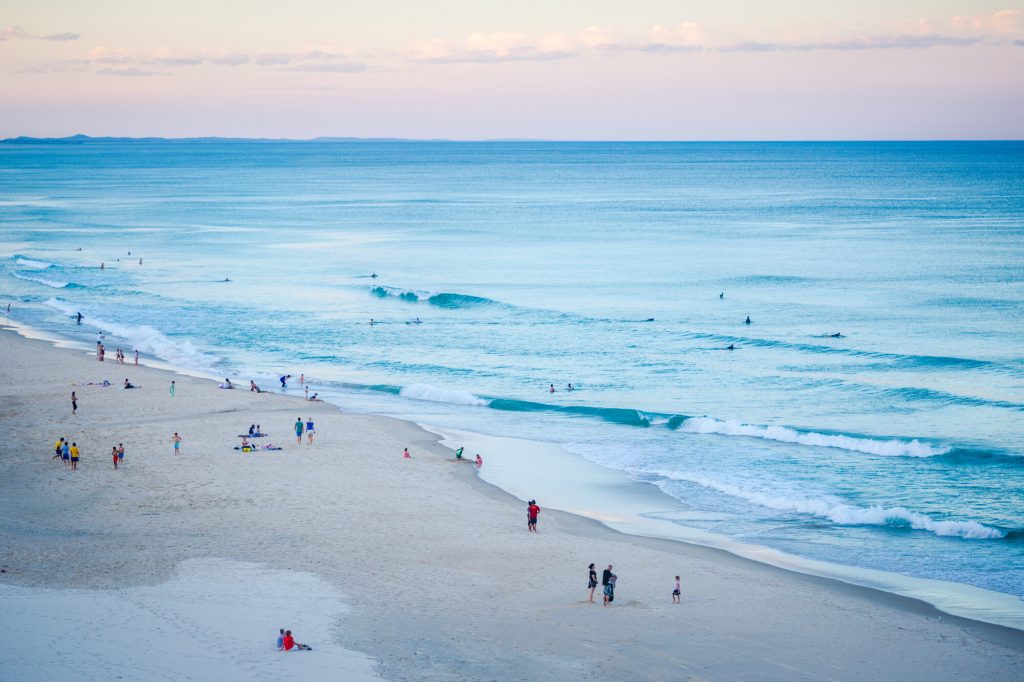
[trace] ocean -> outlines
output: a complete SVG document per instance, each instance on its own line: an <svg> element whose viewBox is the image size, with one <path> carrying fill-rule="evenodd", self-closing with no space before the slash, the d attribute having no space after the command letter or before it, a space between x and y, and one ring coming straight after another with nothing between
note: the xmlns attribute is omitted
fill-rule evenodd
<svg viewBox="0 0 1024 682"><path fill-rule="evenodd" d="M1024 597L1024 143L637 143L317 141L87 141L76 143L0 143L0 296L13 321L89 347L103 330L109 348L138 349L145 360L280 391L279 376L305 374L317 393L347 410L396 415L430 426L541 441L659 489L693 511L685 524L741 542L819 561L961 583Z"/></svg>

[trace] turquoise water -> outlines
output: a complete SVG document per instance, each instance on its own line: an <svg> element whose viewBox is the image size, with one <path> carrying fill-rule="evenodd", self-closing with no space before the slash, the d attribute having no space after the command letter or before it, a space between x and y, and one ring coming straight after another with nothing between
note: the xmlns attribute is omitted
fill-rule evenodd
<svg viewBox="0 0 1024 682"><path fill-rule="evenodd" d="M805 557L969 584L1021 595L1024 587L1024 143L794 143L752 144L307 142L0 144L0 293L18 322L91 343L100 329L109 343L184 367L272 387L280 373L305 374L320 393L348 409L397 415L440 426L558 443L576 455L625 472L708 514L701 528Z"/></svg>

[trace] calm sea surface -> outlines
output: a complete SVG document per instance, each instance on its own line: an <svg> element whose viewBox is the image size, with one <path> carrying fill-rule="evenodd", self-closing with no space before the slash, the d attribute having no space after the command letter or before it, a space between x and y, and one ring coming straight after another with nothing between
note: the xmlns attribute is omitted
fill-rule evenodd
<svg viewBox="0 0 1024 682"><path fill-rule="evenodd" d="M80 144L0 144L0 293L18 322L91 343L102 329L111 348L121 347L180 366L279 388L277 375L305 373L317 391L348 409L399 415L434 425L560 443L570 452L649 483L707 515L698 527L809 558L955 581L1024 596L1024 143L818 143L756 144L303 142L95 142Z"/></svg>

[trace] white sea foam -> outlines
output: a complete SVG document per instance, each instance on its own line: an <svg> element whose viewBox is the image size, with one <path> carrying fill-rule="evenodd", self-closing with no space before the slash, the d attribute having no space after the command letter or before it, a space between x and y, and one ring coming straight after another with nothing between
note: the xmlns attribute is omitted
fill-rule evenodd
<svg viewBox="0 0 1024 682"><path fill-rule="evenodd" d="M157 357L179 367L190 369L210 370L219 362L219 358L199 351L189 340L173 340L158 330L148 325L128 326L112 322L87 314L84 319L87 324L126 341L131 348ZM59 298L50 298L45 304L68 315L74 315L79 311L76 307Z"/></svg>
<svg viewBox="0 0 1024 682"><path fill-rule="evenodd" d="M68 287L71 283L48 279L40 277L34 277L15 272L10 273L16 278L37 283L53 288L63 288Z"/></svg>
<svg viewBox="0 0 1024 682"><path fill-rule="evenodd" d="M1004 532L974 521L937 521L923 514L901 507L860 507L827 497L815 498L779 495L748 489L702 476L675 472L652 472L672 480L686 481L774 510L804 514L827 519L839 525L872 525L896 527L906 527L931 532L939 536L956 536L968 539L997 539L1005 536Z"/></svg>
<svg viewBox="0 0 1024 682"><path fill-rule="evenodd" d="M478 397L468 392L457 390L441 388L426 384L412 384L401 389L400 394L404 397L427 401L460 405L483 406L489 405L489 401Z"/></svg>
<svg viewBox="0 0 1024 682"><path fill-rule="evenodd" d="M54 266L54 264L46 262L18 257L14 263L20 267L24 267L36 269L46 269Z"/></svg>
<svg viewBox="0 0 1024 682"><path fill-rule="evenodd" d="M883 456L928 457L949 453L950 448L932 446L918 441L884 440L798 431L790 428L779 426L765 426L745 424L738 421L723 421L708 417L694 417L684 421L678 430L691 433L714 434L752 437L768 440L814 446L835 448Z"/></svg>

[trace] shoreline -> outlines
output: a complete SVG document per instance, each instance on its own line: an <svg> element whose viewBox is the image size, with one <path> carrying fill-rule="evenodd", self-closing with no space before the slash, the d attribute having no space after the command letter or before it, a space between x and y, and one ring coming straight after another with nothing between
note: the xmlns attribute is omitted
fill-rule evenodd
<svg viewBox="0 0 1024 682"><path fill-rule="evenodd" d="M739 662L720 660L721 667L708 669L697 646L691 642L667 661L649 661L650 652L684 634L679 629L693 626L688 619L678 620L682 611L660 606L636 578L652 570L648 563L684 562L691 570L698 565L702 569L683 581L692 606L714 614L701 631L688 633L695 639L732 640L732 654L747 654L764 663L764 648L777 635L765 622L776 608L764 609L766 602L799 603L803 617L781 621L805 630L815 622L823 632L843 632L857 616L873 610L866 623L882 620L902 623L888 632L905 631L907 640L892 643L893 655L879 656L883 675L902 660L894 650L910 642L918 631L931 631L936 643L940 631L973 639L976 645L996 647L994 676L1012 678L1013 666L1024 662L1024 632L956 616L943 618L938 611L925 602L866 587L846 584L831 578L810 576L734 555L726 551L672 540L622 533L584 516L545 509L541 535L530 539L520 525L521 507L515 496L478 477L475 470L450 461L450 451L437 442L436 435L411 422L387 417L349 414L328 403L312 404L301 400L301 396L283 396L273 392L257 395L242 391L212 391L207 378L187 378L180 381L188 393L196 392L196 405L182 406L182 400L172 406L198 410L197 423L211 428L219 418L215 400L230 399L234 405L227 413L244 410L268 415L263 424L278 423L273 432L286 434L283 420L297 411L296 403L272 399L276 397L292 397L317 416L318 423L325 422L332 456L315 447L307 450L286 445L286 458L294 450L309 456L309 469L261 453L258 458L242 459L266 470L250 473L223 463L217 454L206 460L213 473L200 469L182 470L183 482L172 484L165 469L157 468L145 473L164 477L160 485L188 486L173 494L145 480L134 482L140 489L113 493L105 487L105 478L92 482L93 471L79 477L94 484L88 495L69 499L87 509L105 501L118 506L126 499L109 495L129 495L133 503L155 505L157 512L175 521L166 533L169 546L152 548L153 561L146 571L124 575L128 584L150 585L174 573L182 560L218 555L212 549L229 559L262 561L274 569L307 570L336 585L355 586L342 591L353 596L352 613L344 618L357 626L339 637L345 647L376 657L384 677L416 677L500 676L519 669L526 679L543 679L553 668L578 673L586 671L597 679L614 678L619 664L600 656L601 665L593 669L589 660L581 660L557 651L572 648L568 641L578 637L572 622L574 618L590 618L575 625L600 623L602 609L580 609L577 602L565 602L565 592L578 598L582 592L577 586L580 569L594 546L616 548L622 556L644 556L651 561L635 561L626 582L638 596L607 612L629 621L628 631L644 630L648 642L633 645L634 653L623 662L644 666L640 677L659 678L659 671L682 669L712 679L754 677L754 667L738 669ZM18 540L9 563L16 566L32 548L34 528L49 532L47 543L55 556L75 555L79 569L71 582L60 570L44 582L51 585L55 579L59 586L108 587L109 574L100 569L111 561L102 551L77 555L75 550L82 550L81 537L75 537L76 524L45 517L46 502L64 498L69 488L53 481L61 472L37 463L41 443L29 439L35 435L11 429L14 451L32 453L22 461L4 457L5 487L30 491L33 483L47 485L46 490L34 490L39 502L23 500L30 509L20 509L2 522L3 536ZM97 369L96 362L53 347L53 342L42 344L7 327L0 336L10 358L22 355L49 356L56 361L42 363L51 369L28 367L5 371L19 390L18 377L53 371L52 365L73 366L82 376ZM189 375L168 369L124 366L129 375L141 374L146 392L119 393L116 387L89 394L89 398L108 400L116 413L124 399L139 399L147 402L139 433L152 433L155 425L166 425L168 417L156 403L151 410L149 401L165 402L162 392L150 392L147 384L170 371L185 378ZM543 632L554 644L538 644L529 631L513 637L504 622L496 623L493 609L485 595L502 594L510 588L517 597L513 615L502 613L512 622L533 623L539 612L545 614ZM787 666L797 661L814 666L808 659L819 659L818 673L823 675L830 665L837 666L831 673L839 679L865 679L876 666L858 668L835 663L850 654L834 650L809 655L807 651L789 653L795 657L766 676L782 678ZM569 588L561 588L562 578L526 594L516 592L517 577L516 562L526 560L528 578L554 578L564 573L566 554L569 558ZM976 652L951 648L928 654L934 665L967 665ZM65 420L56 413L36 421L35 412L12 400L13 424L30 417L35 428L48 428ZM405 584L404 561L428 555L430 571L412 585ZM259 530L248 526L252 510L261 509L271 496L270 527L260 518ZM31 571L9 570L3 582L41 584ZM126 521L128 537L155 527L140 516ZM354 518L376 534L369 538L336 520ZM429 525L415 531L428 537L409 536L409 510ZM460 519L473 519L461 534L429 524L447 524ZM822 598L847 617L814 612L814 604ZM235 523L224 524L209 515L226 504ZM723 610L721 602L739 597L742 614ZM403 442L414 450L414 460L403 464L398 454ZM418 603L423 593L443 596L438 606ZM103 416L91 428L108 431L117 423ZM646 632L645 622L653 620L668 628L669 632ZM35 408L65 411L61 397L61 408L50 408L31 395L24 395L24 402L36 401ZM330 441L333 427L344 431L352 441ZM414 653L393 653L395 641L409 643ZM388 452L386 460L365 461L366 452ZM333 564L350 553L358 569ZM517 669L508 654L525 654L527 662ZM735 619L753 613L758 629ZM305 486L306 496L297 496L287 485ZM750 593L756 583L768 583L767 592ZM617 632L591 634L599 644L604 636L617 637ZM728 594L728 586L737 580L740 584L737 595ZM241 484L227 481L236 473L247 476ZM277 512L296 515L282 525ZM909 672L911 679L926 673L926 669ZM197 535L193 523L210 531ZM36 566L48 567L48 560L37 559ZM401 545L398 549L381 546L381 542ZM689 580L715 583L698 587ZM109 374L114 370L107 364L98 367ZM174 495L195 498L179 503ZM541 555L521 554L530 547ZM38 388L51 389L65 378L57 377L52 386ZM506 516L514 514L513 531ZM49 431L40 438L52 443ZM133 455L129 462L151 455ZM190 436L183 459L189 456ZM138 413L125 423L140 420ZM166 496L157 501L148 500L161 494ZM86 461L87 468L102 466ZM812 638L817 629L803 633ZM360 489L367 484L381 488ZM385 558L398 563L397 570ZM276 536L274 530L289 529ZM414 651L418 641L423 651ZM445 482L460 481L455 487ZM402 608L409 601L417 605ZM109 473L96 471L95 477ZM207 488L212 492L196 493ZM88 528L91 522L81 521Z"/></svg>
<svg viewBox="0 0 1024 682"><path fill-rule="evenodd" d="M622 507L615 517L583 507L568 508L556 501L554 508L562 512L597 522L611 531L629 536L663 540L722 551L733 557L786 571L879 592L883 595L919 602L937 613L975 623L1024 632L1024 598L963 583L922 578L811 559L754 544L747 544L728 537L671 522L671 518L656 519L654 513L667 517L684 510L680 502L651 486L629 480L625 472L614 470L577 458L575 474L581 469L600 470L598 475L618 488L630 487L641 491L630 496L646 498L640 505L650 507L650 498L659 498L659 506L675 508L669 511L649 509L651 516ZM493 446L484 448L492 465L485 471L476 471L476 478L520 502L530 498L514 494L513 488L523 485L523 479L514 475L492 476L494 454L506 443L522 443L531 446L517 449L517 464L521 465L524 454L542 449L547 459L574 457L555 444L527 439L485 435L458 429L438 427L397 417L360 412L369 416L392 419L421 430L451 452L457 447L449 436L460 435L459 443L474 442ZM26 338L52 344L55 348L75 350L94 355L84 343L47 334L24 324L6 319L0 328ZM147 357L140 364L155 370L217 383L221 380L211 373L181 368L157 358ZM564 479L554 493L543 496L549 509L571 482ZM265 394L298 400L302 396L280 393L272 388L263 390ZM530 464L534 470L540 470L544 457L533 456ZM341 405L324 400L324 404L341 411ZM502 455L510 462L509 452Z"/></svg>

